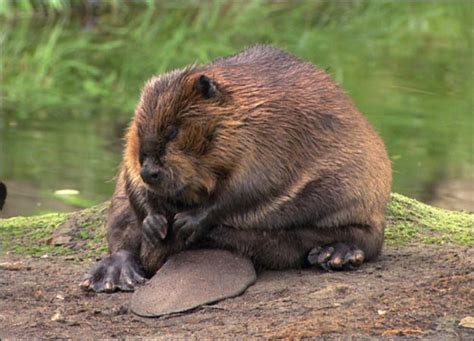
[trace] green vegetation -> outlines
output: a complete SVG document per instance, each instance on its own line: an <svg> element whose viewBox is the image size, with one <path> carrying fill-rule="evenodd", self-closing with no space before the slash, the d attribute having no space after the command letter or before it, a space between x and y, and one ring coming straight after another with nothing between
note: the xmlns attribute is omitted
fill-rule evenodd
<svg viewBox="0 0 474 341"><path fill-rule="evenodd" d="M135 0L131 3L121 0L103 0L99 1L81 0L5 0L0 3L0 15L8 17L12 17L20 15L37 16L37 15L44 16L71 15L75 12L79 12L85 14L90 11L119 13L128 11L132 3L134 7L147 7L149 10L155 6L154 0Z"/></svg>
<svg viewBox="0 0 474 341"><path fill-rule="evenodd" d="M44 12L44 8L61 13L73 9L73 1L25 1L16 2L16 11L4 9L4 13L20 12L15 20L6 19L2 21L5 90L4 111L17 113L20 117L62 115L66 112L70 115L87 116L105 112L115 115L128 115L133 111L142 83L154 73L159 73L194 62L206 62L216 57L236 52L243 47L258 43L270 43L286 48L300 56L326 68L342 83L346 82L348 72L363 75L371 65L358 69L347 70L347 64L353 62L390 63L393 58L411 57L423 49L423 59L435 58L439 48L464 49L472 40L471 20L473 7L464 2L434 6L423 2L401 6L398 2L358 1L341 3L324 1L280 2L246 1L241 2L223 1L208 2L184 1L145 6L146 11L139 11L141 7L117 12L117 2L111 2L89 27L79 20L69 20L69 16L58 16L53 20L45 21L23 16L33 11ZM398 65L402 69L388 70L387 81L396 77L398 72L412 72L414 64L422 61L407 61L412 65ZM349 89L360 83L360 77L350 77ZM422 86L420 91L433 92L431 86ZM467 51L460 58L470 57Z"/></svg>
<svg viewBox="0 0 474 341"><path fill-rule="evenodd" d="M430 243L439 244L450 243L474 246L474 214L452 211L436 208L398 194L393 193L391 202L388 207L387 217L388 222L386 230L386 238L387 244L391 245L404 244L412 242Z"/></svg>
<svg viewBox="0 0 474 341"><path fill-rule="evenodd" d="M6 219L0 219L0 252L9 251L20 254L29 254L38 256L46 254L65 255L77 253L86 256L99 255L106 251L106 246L104 232L104 225L108 204L104 203L78 212L70 213L58 213L29 217L17 217Z"/></svg>
<svg viewBox="0 0 474 341"><path fill-rule="evenodd" d="M104 225L107 208L107 204L102 204L85 210L73 213L58 214L30 217L19 217L0 220L0 239L4 244L4 251L9 251L20 254L42 255L47 254L79 254L83 256L97 256L106 251L106 244L104 236ZM392 199L388 208L388 225L386 229L386 244L391 245L402 245L410 243L442 244L447 243L474 246L474 214L450 211L435 208L398 194L392 194Z"/></svg>

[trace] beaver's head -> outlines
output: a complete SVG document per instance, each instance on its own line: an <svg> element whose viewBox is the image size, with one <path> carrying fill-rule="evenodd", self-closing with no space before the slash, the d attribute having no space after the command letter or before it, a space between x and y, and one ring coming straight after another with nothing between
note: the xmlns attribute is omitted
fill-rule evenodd
<svg viewBox="0 0 474 341"><path fill-rule="evenodd" d="M168 200L176 201L191 205L201 203L212 195L219 179L224 176L229 166L229 155L218 150L222 145L229 142L229 136L225 137L221 136L223 126L228 118L226 114L226 96L219 84L212 77L194 69L188 69L184 71L173 72L151 80L145 85L133 122L128 134L125 162L135 184L145 185L148 189Z"/></svg>

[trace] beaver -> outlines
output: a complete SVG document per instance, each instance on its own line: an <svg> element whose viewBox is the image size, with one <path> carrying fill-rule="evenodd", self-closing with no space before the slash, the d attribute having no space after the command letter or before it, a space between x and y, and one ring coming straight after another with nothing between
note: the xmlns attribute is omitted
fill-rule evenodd
<svg viewBox="0 0 474 341"><path fill-rule="evenodd" d="M190 66L152 78L145 84L131 124L126 135L126 144L107 223L107 237L110 255L96 265L81 284L83 288L98 291L131 290L156 272L168 256L184 249L205 247L225 249L250 258L257 268L280 269L308 266L317 266L329 270L351 269L378 256L384 241L384 213L391 189L391 167L383 142L369 123L344 92L326 72L280 49L265 45L257 45L232 56L217 59L208 64Z"/></svg>

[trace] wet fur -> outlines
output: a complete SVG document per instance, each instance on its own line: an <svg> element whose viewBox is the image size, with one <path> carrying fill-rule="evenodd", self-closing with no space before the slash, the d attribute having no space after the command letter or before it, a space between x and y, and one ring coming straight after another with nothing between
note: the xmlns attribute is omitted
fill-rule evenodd
<svg viewBox="0 0 474 341"><path fill-rule="evenodd" d="M276 269L303 266L305 257L311 248L336 242L353 243L363 250L368 260L373 259L379 254L383 244L384 210L389 197L391 181L390 164L382 141L339 86L323 71L281 50L266 46L256 46L233 56L219 59L210 64L193 66L151 79L145 86L133 120L127 134L123 163L118 178L107 225L110 254L125 249L134 253L150 275L157 270L169 254L185 247L175 240L171 221L176 213L189 210L210 210L212 217L212 228L198 245L229 249L252 258L257 266ZM160 191L152 190L140 178L140 157L144 148L154 152L172 171L163 175L164 181ZM149 212L164 214L170 222L169 234L161 247L152 246L142 239L141 224ZM199 77L204 75L216 83L215 93L207 98L199 87ZM166 130L171 125L179 126L180 132L173 142L166 141Z"/></svg>

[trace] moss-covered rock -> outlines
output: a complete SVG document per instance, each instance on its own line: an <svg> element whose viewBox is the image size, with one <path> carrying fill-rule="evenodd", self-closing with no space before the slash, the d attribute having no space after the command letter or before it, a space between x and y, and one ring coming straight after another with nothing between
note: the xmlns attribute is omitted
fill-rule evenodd
<svg viewBox="0 0 474 341"><path fill-rule="evenodd" d="M67 213L55 213L38 216L24 217L17 217L6 219L0 219L0 253L7 251L20 254L40 255L47 254L63 254L63 255L79 253L84 256L93 256L103 253L107 247L104 240L105 234L104 226L109 203L103 203L96 206L75 212Z"/></svg>
<svg viewBox="0 0 474 341"><path fill-rule="evenodd" d="M387 244L404 244L414 242L442 244L447 243L466 245L474 245L474 214L465 212L451 211L430 206L413 199L411 199L399 194L393 193L391 197L391 201L388 206L387 215L386 240Z"/></svg>
<svg viewBox="0 0 474 341"><path fill-rule="evenodd" d="M95 256L102 253L106 250L106 243L104 239L104 224L109 203L104 203L78 212L26 217L18 217L0 220L0 232L1 252L9 251L14 253L35 255L50 254L80 254L84 256ZM466 245L474 245L474 214L463 212L450 211L429 206L414 200L398 194L393 194L387 212L386 243L390 245L401 245L409 243L432 243L441 244L446 243Z"/></svg>

